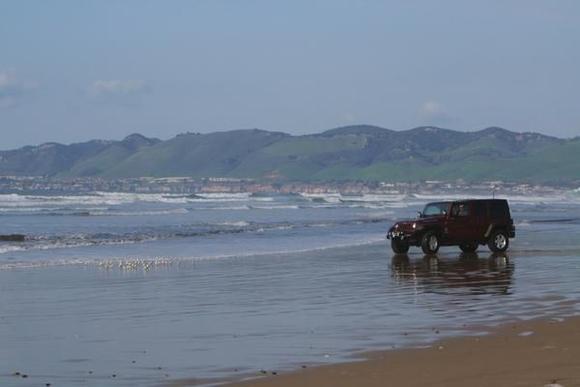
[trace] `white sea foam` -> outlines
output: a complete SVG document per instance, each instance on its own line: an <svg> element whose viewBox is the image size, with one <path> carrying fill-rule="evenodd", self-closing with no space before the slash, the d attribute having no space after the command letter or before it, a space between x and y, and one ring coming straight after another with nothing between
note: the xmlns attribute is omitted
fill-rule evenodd
<svg viewBox="0 0 580 387"><path fill-rule="evenodd" d="M45 236L37 236L35 239L24 242L19 242L18 244L4 243L0 244L0 255L8 253L24 251L40 251L78 248L96 246L133 244L143 242L156 240L160 237L154 235L120 236L100 239L89 235L79 234L71 234L66 238L58 239Z"/></svg>
<svg viewBox="0 0 580 387"><path fill-rule="evenodd" d="M196 198L190 198L183 195L169 194L137 193L105 192L95 192L91 194L79 195L60 195L54 196L32 195L8 194L0 194L0 207L36 207L56 205L114 205L129 204L139 202L182 204L191 202L232 201L248 201L250 198L248 193L236 194L204 194L200 195ZM263 198L252 198L252 200L259 201L270 201L274 199L265 197Z"/></svg>
<svg viewBox="0 0 580 387"><path fill-rule="evenodd" d="M181 195L140 193L96 192L92 194L48 196L38 195L0 194L0 211L6 211L11 208L18 208L18 211L23 211L27 208L34 208L38 211L47 211L56 206L63 207L92 207L113 206L140 202L147 203L159 203L178 204L208 202L238 202L242 201L265 202L276 201L271 197L251 197L249 193L211 193L201 194L194 198ZM372 204L379 203L393 207L410 205L407 195L399 194L369 194L354 196L345 196L337 193L317 194L302 193L301 196L313 202L319 201L323 203L338 204L343 203L350 204L358 202ZM545 195L526 195L522 194L512 195L497 195L514 202L525 203L579 202L580 187L568 193ZM488 195L450 194L414 194L413 197L418 201L457 200L467 198L481 199L490 198Z"/></svg>
<svg viewBox="0 0 580 387"><path fill-rule="evenodd" d="M207 255L179 257L148 257L142 258L125 256L121 257L94 258L82 257L75 257L63 259L32 260L26 261L4 261L0 260L0 270L27 269L60 266L93 266L106 269L133 270L134 269L150 269L162 266L167 266L184 263L190 263L208 260L229 259L251 257L265 257L275 255L289 255L319 251L324 251L339 248L343 248L369 245L379 243L384 240L384 236L382 235L371 235L363 240L359 240L343 243L330 243L326 245L306 248L301 248L281 250L276 249L265 251L251 251L243 253Z"/></svg>
<svg viewBox="0 0 580 387"><path fill-rule="evenodd" d="M387 207L396 208L402 208L407 207L408 203L404 202L408 195L402 194L374 194L352 195L342 195L338 193L318 194L314 194L302 193L301 196L315 203L320 202L333 205L339 205L356 208L359 207L363 208L376 209Z"/></svg>
<svg viewBox="0 0 580 387"><path fill-rule="evenodd" d="M105 205L110 206L140 202L179 203L187 203L187 199L183 197L172 197L161 194L114 193L102 192L95 192L94 194L86 195L54 196L26 195L11 194L5 195L0 195L0 207L32 207L45 208L48 206L72 206L76 205L93 206Z"/></svg>
<svg viewBox="0 0 580 387"><path fill-rule="evenodd" d="M246 221L227 221L225 222L219 223L218 225L228 226L237 227L245 227L250 225L250 223Z"/></svg>
<svg viewBox="0 0 580 387"><path fill-rule="evenodd" d="M23 246L17 245L0 245L0 254L3 254L11 252L22 251L26 250L27 249Z"/></svg>
<svg viewBox="0 0 580 387"><path fill-rule="evenodd" d="M565 203L569 202L572 203L577 201L577 199L565 194L541 195L535 195L512 194L508 195L496 195L495 197L499 199L506 199L511 202L525 204L556 203ZM414 194L415 198L425 201L440 201L470 199L490 199L490 195L459 194L445 194L441 195L437 194Z"/></svg>
<svg viewBox="0 0 580 387"><path fill-rule="evenodd" d="M231 201L242 201L250 199L250 193L201 193L196 195L206 200L210 200Z"/></svg>
<svg viewBox="0 0 580 387"><path fill-rule="evenodd" d="M321 200L330 203L340 203L340 201L341 195L337 193L317 194L304 193L300 193L301 196L312 201L319 200Z"/></svg>
<svg viewBox="0 0 580 387"><path fill-rule="evenodd" d="M390 194L365 194L361 196L341 196L341 201L346 202L398 202L402 201L407 197L403 194L396 195Z"/></svg>
<svg viewBox="0 0 580 387"><path fill-rule="evenodd" d="M249 207L253 209L266 210L286 209L299 209L301 208L297 205L274 205L270 206L258 205L253 205Z"/></svg>
<svg viewBox="0 0 580 387"><path fill-rule="evenodd" d="M177 208L175 209L164 209L160 210L140 211L129 212L123 211L89 211L89 215L94 216L142 216L161 215L182 214L186 214L190 212L185 208Z"/></svg>
<svg viewBox="0 0 580 387"><path fill-rule="evenodd" d="M198 211L202 211L206 210L209 211L213 210L232 211L246 210L250 210L250 206L246 205L242 205L238 206L226 206L206 207L198 207L192 208L189 210Z"/></svg>

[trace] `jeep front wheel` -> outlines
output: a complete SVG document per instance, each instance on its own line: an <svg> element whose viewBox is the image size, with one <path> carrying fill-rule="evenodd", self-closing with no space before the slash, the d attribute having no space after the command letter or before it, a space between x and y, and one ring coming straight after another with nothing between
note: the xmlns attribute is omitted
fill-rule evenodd
<svg viewBox="0 0 580 387"><path fill-rule="evenodd" d="M425 233L422 239L421 247L424 253L427 254L436 254L439 248L439 239L436 233L432 231L430 231Z"/></svg>
<svg viewBox="0 0 580 387"><path fill-rule="evenodd" d="M468 253L472 253L476 251L478 247L479 246L475 243L466 243L464 244L460 244L459 246L462 251L463 252Z"/></svg>
<svg viewBox="0 0 580 387"><path fill-rule="evenodd" d="M506 232L502 230L497 230L492 233L488 241L488 246L491 251L496 253L499 252L504 252L508 249L509 245L509 238Z"/></svg>
<svg viewBox="0 0 580 387"><path fill-rule="evenodd" d="M409 250L409 244L405 241L401 241L403 240L393 238L391 241L391 247L394 253L399 254L404 254L408 252Z"/></svg>

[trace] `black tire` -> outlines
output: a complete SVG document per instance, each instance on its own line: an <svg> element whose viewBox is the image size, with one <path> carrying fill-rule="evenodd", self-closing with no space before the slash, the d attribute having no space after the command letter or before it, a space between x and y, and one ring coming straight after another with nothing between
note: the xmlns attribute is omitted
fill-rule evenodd
<svg viewBox="0 0 580 387"><path fill-rule="evenodd" d="M391 242L391 247L394 253L399 254L404 254L408 252L410 247L408 243L399 239L392 239Z"/></svg>
<svg viewBox="0 0 580 387"><path fill-rule="evenodd" d="M422 239L421 246L422 249L425 254L436 254L439 249L439 238L437 234L433 231L429 231L424 234Z"/></svg>
<svg viewBox="0 0 580 387"><path fill-rule="evenodd" d="M476 243L463 243L465 244L460 244L459 246L462 252L467 253L473 253L477 250L478 246Z"/></svg>
<svg viewBox="0 0 580 387"><path fill-rule="evenodd" d="M501 230L496 230L492 232L488 241L488 246L491 251L495 253L499 253L504 252L508 249L509 245L509 237L506 231L499 229Z"/></svg>

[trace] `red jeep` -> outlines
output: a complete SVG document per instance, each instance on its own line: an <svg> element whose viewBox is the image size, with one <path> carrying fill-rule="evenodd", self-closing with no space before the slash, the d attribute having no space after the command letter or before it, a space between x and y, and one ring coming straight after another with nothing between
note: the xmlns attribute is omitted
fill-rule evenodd
<svg viewBox="0 0 580 387"><path fill-rule="evenodd" d="M440 246L447 246L458 245L463 252L475 252L479 245L487 244L490 250L494 252L501 252L506 251L509 245L509 239L515 237L515 228L507 200L495 199L487 200L468 200L449 202L436 202L427 204L416 220L401 221L394 224L387 233L387 238L391 240L391 246L394 252L400 254L408 252L410 246L420 246L425 254L433 254L437 252Z"/></svg>

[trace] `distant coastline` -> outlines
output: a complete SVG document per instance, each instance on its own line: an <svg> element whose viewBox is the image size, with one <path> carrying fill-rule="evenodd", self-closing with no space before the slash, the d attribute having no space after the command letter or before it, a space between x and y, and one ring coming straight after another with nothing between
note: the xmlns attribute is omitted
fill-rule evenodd
<svg viewBox="0 0 580 387"><path fill-rule="evenodd" d="M299 136L278 132L254 129L207 133L187 133L165 140L133 134L119 141L98 140L69 144L49 143L0 152L0 176L43 176L61 179L90 178L114 180L147 176L158 178L181 176L198 179L252 180L262 182L279 182L286 185L290 182L342 182L397 182L408 183L432 180L454 182L504 181L533 184L568 185L580 181L580 138L563 139L532 132L513 132L496 126L477 131L459 131L429 126L400 131L396 131L369 125L357 125L332 129L319 133Z"/></svg>
<svg viewBox="0 0 580 387"><path fill-rule="evenodd" d="M289 181L283 182L252 179L222 178L210 178L198 179L187 177L154 178L148 177L119 179L85 178L60 178L29 176L0 176L0 194L50 195L67 194L84 194L94 192L116 192L162 194L177 194L192 195L204 193L249 193L253 194L338 193L345 195L379 194L408 195L427 193L434 193L442 195L464 194L481 195L540 195L547 196L570 192L578 192L580 182L572 181L567 184L536 184L500 181L484 181L473 183L460 180L452 181L438 181L434 180L410 182L366 181L329 181L323 182Z"/></svg>

